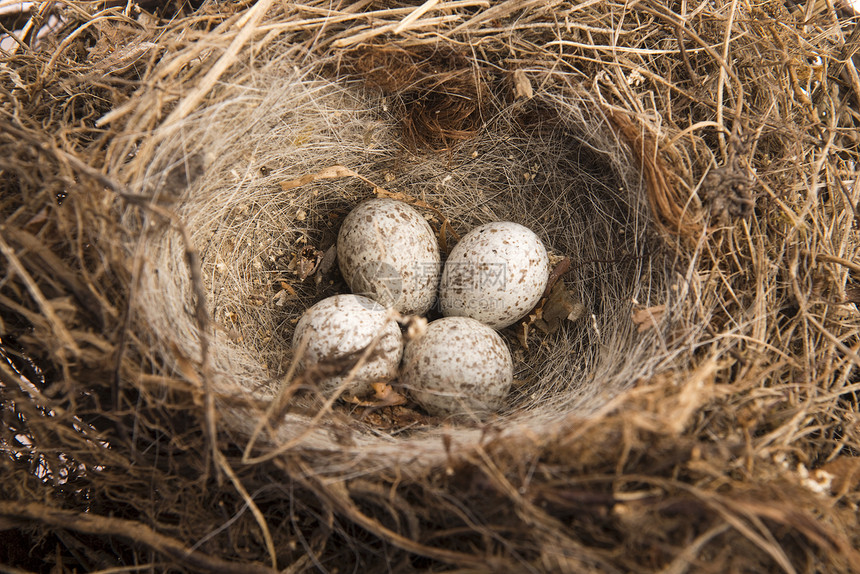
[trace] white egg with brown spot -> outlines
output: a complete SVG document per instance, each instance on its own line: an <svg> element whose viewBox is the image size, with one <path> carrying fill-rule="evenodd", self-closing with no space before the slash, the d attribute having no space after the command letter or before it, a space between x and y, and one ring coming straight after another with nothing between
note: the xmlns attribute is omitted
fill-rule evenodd
<svg viewBox="0 0 860 574"><path fill-rule="evenodd" d="M441 311L446 316L463 316L470 317L497 329L507 327L525 316L540 300L546 288L550 271L547 251L539 237L527 227L511 222L493 222L477 227L465 235L452 250L445 265L440 288Z"/></svg>
<svg viewBox="0 0 860 574"><path fill-rule="evenodd" d="M345 219L338 234L337 253L340 270L352 292L372 298L386 307L392 307L403 314L422 314L428 311L435 302L441 270L441 258L438 243L431 227L419 212L404 202L386 198L366 200L350 212Z"/></svg>
<svg viewBox="0 0 860 574"><path fill-rule="evenodd" d="M432 414L437 416L466 415L481 417L500 408L511 387L513 376L512 358L506 343L496 331L479 321L465 317L446 317L429 323L424 333L407 343L404 353L400 382L416 403Z"/></svg>
<svg viewBox="0 0 860 574"><path fill-rule="evenodd" d="M403 350L402 336L398 323L390 318L387 310L378 303L366 297L349 294L343 294L326 298L307 309L297 324L293 338L293 351L299 355L300 367L324 395L330 395L348 380L348 384L342 389L343 396L362 396L370 393L374 382L388 382L396 377ZM376 339L376 343L366 363L350 374L351 365Z"/></svg>

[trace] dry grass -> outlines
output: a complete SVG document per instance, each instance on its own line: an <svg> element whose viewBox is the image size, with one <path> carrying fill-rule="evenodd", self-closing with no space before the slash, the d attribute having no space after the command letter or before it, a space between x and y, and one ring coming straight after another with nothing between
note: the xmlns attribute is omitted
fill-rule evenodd
<svg viewBox="0 0 860 574"><path fill-rule="evenodd" d="M8 540L0 564L17 570L126 568L238 571L453 570L472 571L847 571L856 566L860 434L857 421L858 298L856 158L860 82L853 62L854 24L824 5L791 14L780 4L717 2L667 8L660 3L428 2L420 6L361 2L334 9L325 3L283 4L264 1L205 6L159 19L118 6L94 13L92 3L37 4L19 44L0 56L0 302L2 437L0 526ZM289 344L295 319L312 301L342 289L336 274L302 277L294 256L323 257L349 207L376 192L418 201L441 236L495 219L515 219L535 229L555 254L572 259L566 283L588 312L554 334L533 333L526 351L508 331L520 384L500 415L489 422L456 425L432 419L407 406L365 409L316 396L312 373L294 376ZM33 29L55 9L67 22L62 31L33 44Z"/></svg>

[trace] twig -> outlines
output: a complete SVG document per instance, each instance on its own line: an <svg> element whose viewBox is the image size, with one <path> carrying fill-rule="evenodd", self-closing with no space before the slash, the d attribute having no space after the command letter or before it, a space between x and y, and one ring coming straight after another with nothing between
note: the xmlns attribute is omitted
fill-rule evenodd
<svg viewBox="0 0 860 574"><path fill-rule="evenodd" d="M329 411L334 403L345 389L351 384L356 375L371 358L385 333L384 328L380 328L368 345L364 348L356 361L337 388L319 409L312 419L308 422L305 430L266 454L256 457L249 457L251 443L247 446L243 455L242 462L246 464L253 464L260 463L273 459L297 446L318 427L318 424ZM389 316L393 321L396 311L389 310Z"/></svg>
<svg viewBox="0 0 860 574"><path fill-rule="evenodd" d="M226 51L200 81L195 89L183 99L161 125L169 130L175 123L184 118L199 104L215 85L224 72L236 61L240 50L257 30L257 25L274 0L259 0L255 6L248 11L242 21L236 24L242 28L228 47Z"/></svg>
<svg viewBox="0 0 860 574"><path fill-rule="evenodd" d="M81 350L55 311L52 304L47 300L36 282L20 261L15 252L6 242L3 237L5 226L0 228L0 251L7 260L10 266L21 278L30 294L37 303L59 339L75 356L80 356Z"/></svg>
<svg viewBox="0 0 860 574"><path fill-rule="evenodd" d="M813 256L817 259L828 262L838 264L851 270L855 272L860 273L860 264L854 262L840 257L835 256L822 253L818 253Z"/></svg>
<svg viewBox="0 0 860 574"><path fill-rule="evenodd" d="M216 449L215 454L217 463L229 478L251 511L262 531L263 536L272 564L272 569L277 571L277 557L273 539L264 516L255 502L230 466L226 458Z"/></svg>
<svg viewBox="0 0 860 574"><path fill-rule="evenodd" d="M230 574L273 574L277 571L260 564L244 562L240 563L229 562L188 548L176 540L160 534L145 524L135 521L98 515L88 512L77 512L55 508L39 503L8 502L0 501L0 516L13 521L35 522L56 528L97 535L118 536L126 539L132 544L141 544L180 563L206 571Z"/></svg>
<svg viewBox="0 0 860 574"><path fill-rule="evenodd" d="M407 16L392 30L393 34L400 34L414 22L427 12L436 6L440 0L427 0Z"/></svg>
<svg viewBox="0 0 860 574"><path fill-rule="evenodd" d="M213 459L217 459L217 435L214 396L210 385L209 366L209 336L209 321L206 305L206 297L200 267L200 261L187 230L175 214L160 206L152 203L150 197L133 194L109 177L88 165L73 155L61 150L53 150L43 145L41 147L47 151L54 152L76 169L106 186L128 203L157 214L170 222L180 233L185 249L186 261L189 267L190 276L195 303L195 319L197 323L200 348L200 363L205 401L206 434L210 443ZM220 471L217 475L220 481Z"/></svg>
<svg viewBox="0 0 860 574"><path fill-rule="evenodd" d="M677 41L681 55L692 84L695 86L699 86L701 82L697 74L694 70L691 64L684 42L682 35L682 30L681 26L676 25L675 28Z"/></svg>
<svg viewBox="0 0 860 574"><path fill-rule="evenodd" d="M333 482L322 484L313 470L301 462L296 460L300 468L290 469L289 473L333 507L361 527L378 536L389 541L393 545L413 553L439 560L462 567L467 566L482 570L487 569L492 570L491 557L480 557L473 554L468 554L447 549L427 546L400 534L386 527L377 520L361 512L350 497L346 485L342 482Z"/></svg>
<svg viewBox="0 0 860 574"><path fill-rule="evenodd" d="M720 71L718 81L716 102L717 104L717 116L716 123L723 125L723 93L726 81L726 77L728 65L724 66L720 66ZM725 27L725 34L722 57L722 61L728 63L728 57L736 9L736 0L732 0L730 14ZM724 162L728 160L726 141L724 132L722 129L718 134L719 143ZM735 86L736 91L740 89L740 86Z"/></svg>

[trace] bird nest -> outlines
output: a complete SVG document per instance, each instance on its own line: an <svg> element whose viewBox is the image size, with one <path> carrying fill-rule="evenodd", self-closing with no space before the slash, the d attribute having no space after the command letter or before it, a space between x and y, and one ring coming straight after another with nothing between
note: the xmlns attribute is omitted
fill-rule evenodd
<svg viewBox="0 0 860 574"><path fill-rule="evenodd" d="M314 3L280 6L266 0L251 4L93 9L88 3L31 7L3 26L20 29L2 56L0 248L2 252L0 400L3 406L1 527L21 543L0 551L1 563L34 571L46 550L59 567L91 570L145 564L203 571L390 569L682 571L709 563L721 568L844 571L856 562L858 482L856 248L857 73L850 58L850 16L832 8L790 12L718 2L674 12L655 2L574 4L455 2L334 8ZM548 247L553 268L545 297L522 321L501 331L514 355L514 387L500 410L488 418L447 420L429 415L401 394L396 380L372 398L320 394L319 376L352 368L354 359L301 372L290 341L301 312L328 295L346 292L332 249L340 223L353 206L373 196L411 203L428 220L445 254L467 230L488 221L516 221L534 230ZM420 318L400 317L407 337L422 328ZM38 37L38 25L51 17L55 29Z"/></svg>

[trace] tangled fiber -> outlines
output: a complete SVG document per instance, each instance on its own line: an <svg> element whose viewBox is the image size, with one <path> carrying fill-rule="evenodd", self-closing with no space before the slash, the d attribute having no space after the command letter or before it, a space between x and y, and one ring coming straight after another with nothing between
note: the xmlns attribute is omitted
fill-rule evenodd
<svg viewBox="0 0 860 574"><path fill-rule="evenodd" d="M857 418L858 362L856 169L859 78L853 62L854 21L841 7L715 2L686 5L463 0L425 3L281 4L258 2L110 6L36 3L4 24L16 37L0 57L0 309L3 484L0 488L0 564L11 571L69 570L285 571L617 571L762 570L842 572L856 566L860 431ZM376 196L402 198L428 218L445 251L472 226L495 220L515 220L537 231L554 257L558 289L523 322L502 332L515 355L515 387L501 412L486 420L448 421L428 416L411 403L320 396L314 383L323 371L296 372L291 332L303 310L327 295L346 291L331 252L342 217L361 200ZM36 33L49 16L63 24L46 36Z"/></svg>

